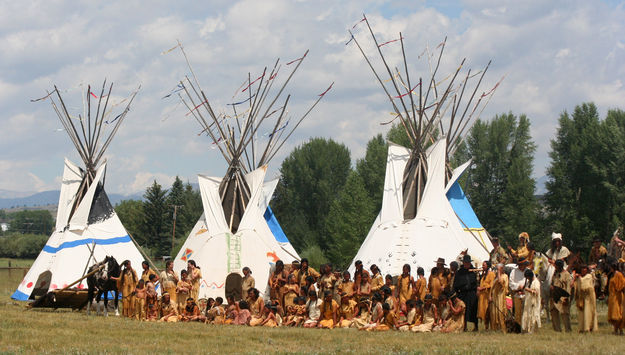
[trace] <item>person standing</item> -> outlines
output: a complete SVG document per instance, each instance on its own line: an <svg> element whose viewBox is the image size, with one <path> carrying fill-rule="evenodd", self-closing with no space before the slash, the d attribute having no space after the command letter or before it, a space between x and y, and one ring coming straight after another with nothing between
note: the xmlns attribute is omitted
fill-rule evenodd
<svg viewBox="0 0 625 355"><path fill-rule="evenodd" d="M525 259L520 259L517 263L517 268L512 270L510 274L509 281L509 286L511 294L512 294L514 310L514 317L515 321L518 325L522 325L523 305L524 292L525 278L524 273L530 263Z"/></svg>
<svg viewBox="0 0 625 355"><path fill-rule="evenodd" d="M594 279L587 266L583 265L581 268L581 274L575 275L575 294L578 311L579 333L597 331L598 326L596 310L596 297L594 287Z"/></svg>
<svg viewBox="0 0 625 355"><path fill-rule="evenodd" d="M404 264L402 268L402 274L398 278L397 283L396 294L396 298L398 298L400 304L405 304L406 301L411 298L414 287L414 278L410 275L411 269L410 264Z"/></svg>
<svg viewBox="0 0 625 355"><path fill-rule="evenodd" d="M131 318L134 317L134 310L136 301L134 294L138 279L136 271L132 268L130 260L125 260L122 264L123 268L121 274L119 278L119 282L120 288L122 292L122 297L123 316Z"/></svg>
<svg viewBox="0 0 625 355"><path fill-rule="evenodd" d="M372 293L379 292L380 292L385 283L380 271L376 264L372 264L370 268L371 273L372 277L371 278L371 289Z"/></svg>
<svg viewBox="0 0 625 355"><path fill-rule="evenodd" d="M199 293L202 276L200 268L196 264L194 260L189 260L187 264L188 279L191 285L190 296L194 301L198 300Z"/></svg>
<svg viewBox="0 0 625 355"><path fill-rule="evenodd" d="M416 300L420 300L423 302L425 298L425 296L427 292L427 284L426 280L424 276L424 270L422 267L418 267L417 270L417 280L415 281L414 294L413 298Z"/></svg>
<svg viewBox="0 0 625 355"><path fill-rule="evenodd" d="M489 259L492 265L495 265L500 263L504 264L508 262L509 256L503 247L501 247L500 243L498 238L493 238L492 240L493 248L490 252L489 255Z"/></svg>
<svg viewBox="0 0 625 355"><path fill-rule="evenodd" d="M564 260L557 260L555 263L555 272L552 278L550 289L551 295L552 296L549 301L549 308L552 319L553 329L558 332L562 331L561 324L563 322L566 333L571 331L570 318L570 298L572 278L569 272L564 269Z"/></svg>
<svg viewBox="0 0 625 355"><path fill-rule="evenodd" d="M570 252L568 248L562 245L562 233L552 233L552 239L551 248L545 253L548 258L550 262L553 266L556 260L564 260L564 268L568 267L567 266L566 259L570 254Z"/></svg>
<svg viewBox="0 0 625 355"><path fill-rule="evenodd" d="M144 260L142 263L142 272L141 279L147 284L150 280L150 275L155 275L156 277L156 281L158 281L158 275L154 270L150 268L148 262Z"/></svg>
<svg viewBox="0 0 625 355"><path fill-rule="evenodd" d="M524 291L525 295L524 300L522 322L522 330L528 333L532 333L536 330L541 327L540 312L541 303L540 292L540 283L532 270L528 268L524 271L525 281Z"/></svg>
<svg viewBox="0 0 625 355"><path fill-rule="evenodd" d="M624 312L625 296L625 276L618 269L618 264L613 259L609 264L609 280L608 289L609 293L608 302L608 321L614 326L614 334L623 334L623 330L625 327L625 316Z"/></svg>
<svg viewBox="0 0 625 355"><path fill-rule="evenodd" d="M502 330L505 334L507 331L505 322L508 309L507 311L506 297L508 290L508 275L505 273L503 264L498 264L496 277L495 277L491 291L491 317L490 315L491 330Z"/></svg>
<svg viewBox="0 0 625 355"><path fill-rule="evenodd" d="M472 271L472 264L471 255L465 254L462 260L463 266L455 274L453 288L466 307L465 309L464 322L464 329L466 332L466 323L470 322L474 323L474 327L473 331L478 331L477 308L477 280L476 273Z"/></svg>
<svg viewBox="0 0 625 355"><path fill-rule="evenodd" d="M167 260L165 270L161 272L160 278L161 284L161 291L163 296L165 292L168 293L170 299L173 304L177 304L176 293L176 287L179 280L176 274L173 270L173 266L174 264L172 260Z"/></svg>
<svg viewBox="0 0 625 355"><path fill-rule="evenodd" d="M481 320L486 329L490 328L489 327L489 319L490 313L489 306L490 308L491 290L494 282L495 276L494 272L490 269L491 265L490 261L484 261L482 264L482 273L481 273L479 285L477 289L478 293L478 305L477 318Z"/></svg>
<svg viewBox="0 0 625 355"><path fill-rule="evenodd" d="M300 263L300 269L298 273L299 280L300 284L300 287L305 285L306 283L306 279L308 276L312 276L314 280L314 282L317 282L317 280L320 276L319 272L317 272L314 268L310 267L309 268L309 263L307 258L302 258Z"/></svg>

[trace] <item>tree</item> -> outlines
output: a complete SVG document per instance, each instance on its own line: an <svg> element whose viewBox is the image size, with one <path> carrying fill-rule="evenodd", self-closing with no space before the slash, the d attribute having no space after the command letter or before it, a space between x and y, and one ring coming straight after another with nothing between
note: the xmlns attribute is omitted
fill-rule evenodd
<svg viewBox="0 0 625 355"><path fill-rule="evenodd" d="M332 202L343 186L351 169L350 152L345 146L334 141L321 138L313 138L306 143L294 149L283 162L280 171L282 176L276 190L272 205L275 213L294 247L299 251L309 244L316 244L323 250L327 250L329 244L326 236L325 223Z"/></svg>
<svg viewBox="0 0 625 355"><path fill-rule="evenodd" d="M356 166L356 170L361 178L369 198L375 211L379 211L381 207L384 184L388 146L381 134L378 134L367 143L367 148L365 157L357 161Z"/></svg>
<svg viewBox="0 0 625 355"><path fill-rule="evenodd" d="M375 218L375 211L374 201L369 197L363 180L357 172L353 171L350 174L345 185L331 206L329 215L326 221L326 227L330 241L330 249L328 254L332 262L336 265L342 268L346 268L353 257L364 240Z"/></svg>
<svg viewBox="0 0 625 355"><path fill-rule="evenodd" d="M148 241L144 232L144 203L139 200L122 200L115 208L115 212L116 212L126 230L131 234L140 245L147 245Z"/></svg>
<svg viewBox="0 0 625 355"><path fill-rule="evenodd" d="M54 219L49 211L45 210L25 210L17 212L9 213L7 215L10 220L9 227L10 231L15 232L47 235L49 236L52 232L55 226Z"/></svg>
<svg viewBox="0 0 625 355"><path fill-rule="evenodd" d="M166 224L166 220L169 216L166 200L167 190L163 190L160 184L154 181L152 185L148 187L144 195L145 200L143 205L144 215L144 224L145 237L147 241L147 246L153 250L156 255L168 255L171 251L171 236Z"/></svg>
<svg viewBox="0 0 625 355"><path fill-rule="evenodd" d="M186 237L185 230L186 232L187 227L185 218L180 218L184 213L185 207L185 189L182 181L177 175L167 196L166 203L167 203L168 217L165 224L166 229L173 232L174 210L176 214L176 222L175 239L177 240Z"/></svg>
<svg viewBox="0 0 625 355"><path fill-rule="evenodd" d="M535 181L531 177L535 147L529 132L529 119L524 115L517 117L511 113L496 116L489 123L478 119L470 131L467 140L468 151L474 162L465 174L466 178L465 191L477 215L484 226L492 235L504 238L510 245L516 243L516 236L521 232L526 231L532 234L536 231L535 218L538 208L534 197Z"/></svg>
<svg viewBox="0 0 625 355"><path fill-rule="evenodd" d="M545 197L549 223L553 230L562 232L568 245L580 251L588 251L591 240L595 237L602 237L605 241L611 236L612 232L623 220L623 204L624 188L623 184L624 142L625 114L619 110L610 111L605 121L600 121L596 106L592 103L584 103L575 107L572 115L565 111L560 116L557 136L551 143L551 163L548 169L547 193Z"/></svg>

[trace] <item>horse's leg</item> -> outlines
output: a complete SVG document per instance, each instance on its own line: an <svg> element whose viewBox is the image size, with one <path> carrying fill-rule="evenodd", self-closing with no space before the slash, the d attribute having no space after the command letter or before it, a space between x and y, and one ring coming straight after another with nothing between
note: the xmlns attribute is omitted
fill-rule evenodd
<svg viewBox="0 0 625 355"><path fill-rule="evenodd" d="M116 288L114 294L115 300L114 298L115 311L115 315L118 316L120 315L118 309L119 296L119 292Z"/></svg>
<svg viewBox="0 0 625 355"><path fill-rule="evenodd" d="M100 311L101 305L100 306L101 296L101 291L98 289L95 299L96 303L96 315L98 316L100 315Z"/></svg>
<svg viewBox="0 0 625 355"><path fill-rule="evenodd" d="M107 317L108 317L108 290L105 290L104 293L104 316Z"/></svg>
<svg viewBox="0 0 625 355"><path fill-rule="evenodd" d="M88 301L86 314L87 314L89 317L92 304L93 298L93 289L90 287L88 287Z"/></svg>

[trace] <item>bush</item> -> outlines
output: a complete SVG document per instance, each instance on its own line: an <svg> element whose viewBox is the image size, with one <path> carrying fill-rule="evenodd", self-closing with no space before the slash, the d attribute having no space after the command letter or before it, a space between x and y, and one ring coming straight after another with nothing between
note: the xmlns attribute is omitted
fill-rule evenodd
<svg viewBox="0 0 625 355"><path fill-rule="evenodd" d="M319 246L315 244L307 245L300 254L300 258L307 258L309 262L309 265L317 270L319 270L320 265L326 264L328 261L327 257L324 255L323 251Z"/></svg>
<svg viewBox="0 0 625 355"><path fill-rule="evenodd" d="M37 234L25 234L14 233L1 237L0 238L0 257L19 258L36 258L44 246L48 239L49 236Z"/></svg>

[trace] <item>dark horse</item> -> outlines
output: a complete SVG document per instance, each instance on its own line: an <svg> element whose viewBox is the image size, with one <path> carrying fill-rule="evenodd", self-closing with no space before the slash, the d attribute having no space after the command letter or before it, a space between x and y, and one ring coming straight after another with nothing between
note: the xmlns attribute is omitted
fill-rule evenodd
<svg viewBox="0 0 625 355"><path fill-rule="evenodd" d="M87 315L89 315L94 295L96 295L96 304L97 314L100 314L99 303L102 295L104 295L104 315L108 317L108 295L109 291L114 291L115 314L119 316L118 308L119 292L117 286L117 282L114 278L119 278L121 271L120 266L114 257L110 256L106 256L104 260L95 264L88 269L88 273L98 270L87 278L88 290L88 296ZM97 289L97 294L94 293Z"/></svg>

